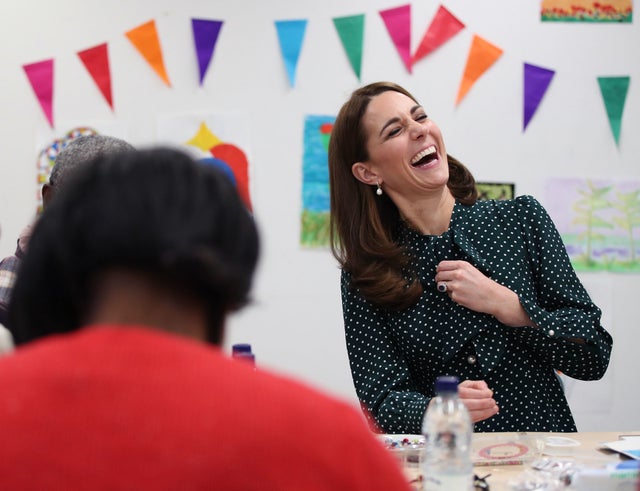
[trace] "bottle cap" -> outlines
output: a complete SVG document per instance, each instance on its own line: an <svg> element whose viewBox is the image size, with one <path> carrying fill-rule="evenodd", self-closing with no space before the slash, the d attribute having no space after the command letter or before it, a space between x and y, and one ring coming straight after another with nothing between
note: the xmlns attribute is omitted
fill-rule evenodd
<svg viewBox="0 0 640 491"><path fill-rule="evenodd" d="M458 391L459 378L456 376L440 376L436 378L435 386L435 390L436 394L456 392Z"/></svg>
<svg viewBox="0 0 640 491"><path fill-rule="evenodd" d="M232 345L232 352L233 354L246 353L252 353L252 351L251 344L245 343L240 343Z"/></svg>

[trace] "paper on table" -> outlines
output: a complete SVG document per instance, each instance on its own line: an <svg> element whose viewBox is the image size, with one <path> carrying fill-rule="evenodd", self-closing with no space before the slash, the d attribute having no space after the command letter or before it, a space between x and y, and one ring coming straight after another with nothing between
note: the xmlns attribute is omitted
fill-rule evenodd
<svg viewBox="0 0 640 491"><path fill-rule="evenodd" d="M640 460L640 436L628 436L616 441L603 443L604 446L621 454L636 460Z"/></svg>
<svg viewBox="0 0 640 491"><path fill-rule="evenodd" d="M474 466L518 465L521 465L531 461L536 458L539 452L537 440L525 433L519 433L511 435L497 435L489 433L475 436L474 435L472 458Z"/></svg>

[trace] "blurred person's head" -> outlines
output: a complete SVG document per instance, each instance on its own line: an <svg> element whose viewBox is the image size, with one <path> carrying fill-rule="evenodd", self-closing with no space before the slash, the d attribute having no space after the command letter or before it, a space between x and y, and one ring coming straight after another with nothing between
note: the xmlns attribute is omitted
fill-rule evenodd
<svg viewBox="0 0 640 491"><path fill-rule="evenodd" d="M96 134L81 136L71 141L57 156L49 178L48 183L44 184L42 189L43 207L46 207L58 190L69 178L76 170L85 164L101 156L134 150L134 146L123 140L115 137L104 135Z"/></svg>
<svg viewBox="0 0 640 491"><path fill-rule="evenodd" d="M71 331L95 323L136 324L167 329L220 344L222 339L226 314L247 303L258 254L258 238L256 226L229 179L218 169L200 164L178 150L159 148L103 155L77 171L65 185L65 190L44 211L35 227L30 247L17 280L10 308L10 318L19 344L47 335ZM202 329L189 331L189 323L173 322L172 313L189 314Z"/></svg>

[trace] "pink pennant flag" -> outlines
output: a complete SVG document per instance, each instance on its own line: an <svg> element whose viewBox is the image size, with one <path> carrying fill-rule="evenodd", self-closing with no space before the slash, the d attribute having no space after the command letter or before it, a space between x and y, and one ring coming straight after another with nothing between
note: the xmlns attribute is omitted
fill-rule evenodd
<svg viewBox="0 0 640 491"><path fill-rule="evenodd" d="M113 111L113 105L110 70L107 43L104 43L97 46L78 52L78 55L111 108Z"/></svg>
<svg viewBox="0 0 640 491"><path fill-rule="evenodd" d="M410 74L412 70L411 49L411 5L407 4L402 6L384 10L379 12L400 56Z"/></svg>
<svg viewBox="0 0 640 491"><path fill-rule="evenodd" d="M413 56L412 62L414 63L428 55L453 37L466 26L442 5L441 5L432 20L419 46Z"/></svg>
<svg viewBox="0 0 640 491"><path fill-rule="evenodd" d="M25 65L22 66L29 80L33 90L49 123L52 128L54 127L53 118L53 89L54 59L49 59Z"/></svg>

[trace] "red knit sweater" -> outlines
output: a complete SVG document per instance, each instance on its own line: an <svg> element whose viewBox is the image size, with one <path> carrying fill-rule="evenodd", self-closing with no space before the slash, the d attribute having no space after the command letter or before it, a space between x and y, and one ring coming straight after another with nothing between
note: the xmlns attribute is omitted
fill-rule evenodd
<svg viewBox="0 0 640 491"><path fill-rule="evenodd" d="M0 360L0 490L214 490L350 490L403 490L409 488L399 468L366 427L358 410L293 381L258 370L228 358L216 348L144 327L93 326L68 335L53 336L26 346Z"/></svg>

